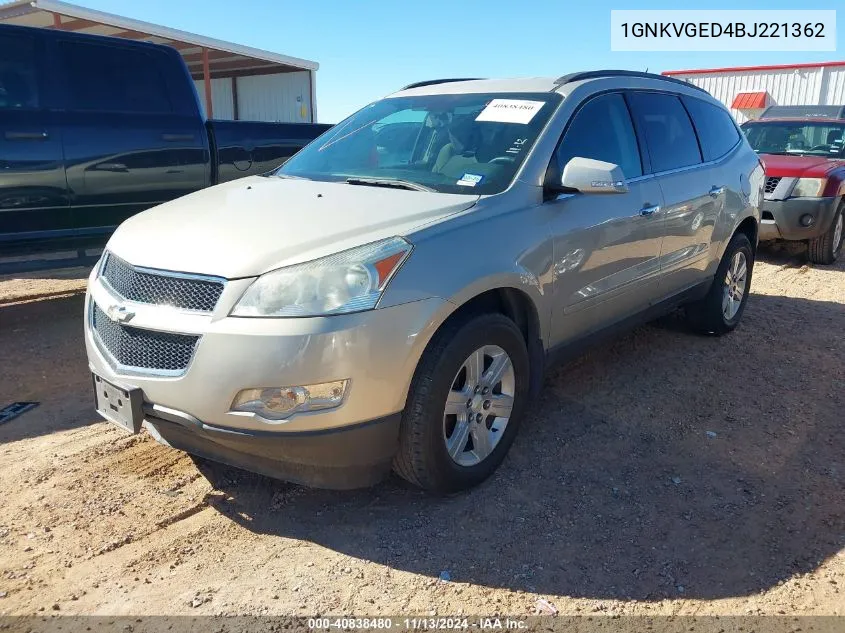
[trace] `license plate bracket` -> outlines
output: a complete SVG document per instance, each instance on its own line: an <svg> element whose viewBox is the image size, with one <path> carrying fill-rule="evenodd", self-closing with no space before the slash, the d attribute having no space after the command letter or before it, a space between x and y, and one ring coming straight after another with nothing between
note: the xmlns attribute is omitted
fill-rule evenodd
<svg viewBox="0 0 845 633"><path fill-rule="evenodd" d="M96 374L92 373L92 380L94 389L96 410L105 418L128 432L135 434L140 432L143 419L143 395L141 389L117 385L106 380Z"/></svg>

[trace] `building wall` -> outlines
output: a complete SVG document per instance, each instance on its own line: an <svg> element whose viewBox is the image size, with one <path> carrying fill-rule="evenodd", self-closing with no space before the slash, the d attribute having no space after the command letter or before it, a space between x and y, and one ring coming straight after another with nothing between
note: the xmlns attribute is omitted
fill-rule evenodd
<svg viewBox="0 0 845 633"><path fill-rule="evenodd" d="M256 76L238 77L239 118L246 120L275 121L282 122L310 122L311 104L311 92L309 78L310 73L306 71Z"/></svg>
<svg viewBox="0 0 845 633"><path fill-rule="evenodd" d="M836 105L845 104L845 67L832 67L827 69L827 78L825 96L825 103L831 105Z"/></svg>
<svg viewBox="0 0 845 633"><path fill-rule="evenodd" d="M719 72L700 74L672 74L673 77L685 80L703 88L729 108L738 93L767 91L771 97L768 105L838 105L845 104L845 67L829 67L803 68ZM731 112L739 123L749 120L747 114L731 108Z"/></svg>
<svg viewBox="0 0 845 633"><path fill-rule="evenodd" d="M228 120L234 119L234 108L233 101L232 82L231 78L219 78L211 80L212 92L212 98L213 118L217 119ZM195 80L195 83L203 114L205 114L205 104L206 106L204 80Z"/></svg>
<svg viewBox="0 0 845 633"><path fill-rule="evenodd" d="M243 120L278 122L310 122L312 109L311 98L311 88L308 71L282 73L241 77L237 78L238 119ZM235 112L231 78L212 79L212 95L213 119L233 120ZM204 81L195 81L203 111L205 110Z"/></svg>

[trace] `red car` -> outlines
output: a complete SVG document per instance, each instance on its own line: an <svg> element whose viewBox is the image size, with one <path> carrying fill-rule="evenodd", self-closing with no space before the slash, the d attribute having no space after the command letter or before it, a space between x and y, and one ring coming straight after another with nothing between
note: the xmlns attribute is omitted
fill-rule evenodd
<svg viewBox="0 0 845 633"><path fill-rule="evenodd" d="M787 107L779 107L776 116L766 116L768 111L758 120L746 122L742 126L750 145L760 156L764 164L766 177L759 240L800 240L808 243L809 259L814 263L831 264L837 260L842 249L845 208L845 106L834 117L807 115L805 107L803 116L789 115Z"/></svg>

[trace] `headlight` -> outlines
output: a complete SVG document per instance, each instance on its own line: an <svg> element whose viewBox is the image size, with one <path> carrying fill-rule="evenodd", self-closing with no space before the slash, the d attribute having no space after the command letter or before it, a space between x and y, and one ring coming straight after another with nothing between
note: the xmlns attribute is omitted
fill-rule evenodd
<svg viewBox="0 0 845 633"><path fill-rule="evenodd" d="M410 253L412 246L402 238L394 237L316 260L279 269L264 274L249 287L232 311L232 316L249 317L302 317L355 312L374 308L388 282Z"/></svg>
<svg viewBox="0 0 845 633"><path fill-rule="evenodd" d="M826 182L825 179L817 178L799 178L794 187L790 196L791 197L820 197L823 191Z"/></svg>

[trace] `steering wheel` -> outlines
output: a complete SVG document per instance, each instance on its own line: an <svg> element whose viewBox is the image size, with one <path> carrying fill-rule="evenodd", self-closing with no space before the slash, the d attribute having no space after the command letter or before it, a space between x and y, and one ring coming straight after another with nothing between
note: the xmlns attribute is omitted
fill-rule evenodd
<svg viewBox="0 0 845 633"><path fill-rule="evenodd" d="M831 146L828 144L822 144L824 145L819 145L811 147L810 151L831 151Z"/></svg>
<svg viewBox="0 0 845 633"><path fill-rule="evenodd" d="M500 156L490 160L487 164L496 164L505 165L514 163L514 158L507 156Z"/></svg>

